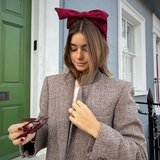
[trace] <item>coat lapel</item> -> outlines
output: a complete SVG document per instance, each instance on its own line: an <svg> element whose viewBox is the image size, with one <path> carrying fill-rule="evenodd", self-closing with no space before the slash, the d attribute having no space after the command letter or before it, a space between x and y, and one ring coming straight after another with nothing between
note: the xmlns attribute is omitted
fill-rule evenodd
<svg viewBox="0 0 160 160"><path fill-rule="evenodd" d="M79 100L83 102L85 104L87 104L88 97L92 87L92 84L95 82L97 82L100 76L100 74L98 70L95 70L92 75L91 79L90 80L87 84L88 85L82 86L80 86L76 100L76 101ZM72 133L73 125L75 124L71 123L70 125L69 134L68 141L68 145L67 145L69 149L69 147L71 141ZM85 84L87 79L87 75L86 74L83 78L82 76L81 85ZM91 107L90 109L92 110Z"/></svg>
<svg viewBox="0 0 160 160"><path fill-rule="evenodd" d="M68 140L68 136L70 125L69 117L70 115L68 111L68 110L72 105L73 96L74 86L75 79L74 78L71 74L67 73L64 80L64 82L60 87L59 85L56 99L57 119L57 126L59 150L59 159L61 160L65 160L66 153Z"/></svg>
<svg viewBox="0 0 160 160"><path fill-rule="evenodd" d="M73 125L74 125L71 121L70 123L69 132L68 141L68 145L67 145L69 149L69 145L71 140ZM80 87L77 95L76 102L78 100L83 101L82 98L82 87Z"/></svg>

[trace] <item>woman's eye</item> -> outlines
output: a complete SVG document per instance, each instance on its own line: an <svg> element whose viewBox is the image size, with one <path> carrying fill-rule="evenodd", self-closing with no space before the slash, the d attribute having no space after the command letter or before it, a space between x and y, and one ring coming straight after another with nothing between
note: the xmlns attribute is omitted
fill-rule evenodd
<svg viewBox="0 0 160 160"><path fill-rule="evenodd" d="M70 48L72 52L73 51L76 51L77 49Z"/></svg>
<svg viewBox="0 0 160 160"><path fill-rule="evenodd" d="M86 52L87 52L87 49L84 48L83 50Z"/></svg>

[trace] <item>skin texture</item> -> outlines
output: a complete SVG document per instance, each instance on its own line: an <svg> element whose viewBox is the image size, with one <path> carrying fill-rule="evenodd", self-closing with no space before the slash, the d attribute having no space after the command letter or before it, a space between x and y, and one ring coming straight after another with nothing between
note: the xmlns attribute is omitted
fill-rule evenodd
<svg viewBox="0 0 160 160"><path fill-rule="evenodd" d="M74 108L75 109L69 108L69 110L68 110L70 114L71 114L69 118L71 122L75 125L80 129L86 132L91 135L95 138L97 138L98 135L100 130L101 125L99 121L97 121L96 117L94 115L91 111L85 104L78 100L77 102L72 104L72 105Z"/></svg>
<svg viewBox="0 0 160 160"><path fill-rule="evenodd" d="M71 39L70 46L70 57L73 64L76 68L77 70L82 72L82 73L88 70L89 66L89 56L87 50L87 45L85 37L82 33L77 33L73 35Z"/></svg>
<svg viewBox="0 0 160 160"><path fill-rule="evenodd" d="M23 137L19 139L16 139L16 137L17 137L25 132L26 131L22 129L22 125L23 126L29 122L23 122L25 123L15 124L11 125L8 129L9 135L9 139L13 141L11 142L15 145L23 145L27 143L33 139L35 137L36 133L30 134L27 135L27 137Z"/></svg>

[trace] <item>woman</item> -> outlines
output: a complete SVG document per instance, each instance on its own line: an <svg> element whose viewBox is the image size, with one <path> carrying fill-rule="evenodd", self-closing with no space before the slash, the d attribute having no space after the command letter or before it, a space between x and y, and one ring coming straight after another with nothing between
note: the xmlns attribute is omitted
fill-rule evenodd
<svg viewBox="0 0 160 160"><path fill-rule="evenodd" d="M107 67L107 61L109 50L106 39L107 35L107 19L108 15L106 12L99 10L95 10L88 12L77 12L72 10L56 8L60 19L68 18L67 25L69 31L65 49L64 60L68 70L67 70L65 74L54 75L45 78L41 94L40 103L40 112L39 117L49 117L48 122L41 129L34 133L20 139L16 139L17 136L23 133L22 128L23 124L19 124L13 125L8 129L10 133L9 137L13 142L14 145L21 145L20 150L22 157L34 157L38 151L47 146L47 160L120 160L146 160L148 159L147 155L146 144L142 126L137 117L137 108L133 99L134 91L131 83L116 79L110 78L111 74ZM34 138L35 142L31 142Z"/></svg>

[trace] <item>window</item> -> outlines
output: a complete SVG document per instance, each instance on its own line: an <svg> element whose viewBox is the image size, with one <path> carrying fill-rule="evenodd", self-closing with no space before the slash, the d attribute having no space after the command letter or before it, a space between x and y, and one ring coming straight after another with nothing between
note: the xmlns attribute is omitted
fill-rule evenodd
<svg viewBox="0 0 160 160"><path fill-rule="evenodd" d="M118 25L119 31L118 55L119 61L119 77L120 79L132 82L134 87L135 93L136 96L141 95L145 95L147 94L146 87L146 56L145 35L145 21L144 17L139 14L126 0L120 0L119 3L119 27Z"/></svg>
<svg viewBox="0 0 160 160"><path fill-rule="evenodd" d="M128 21L123 18L122 19L122 42L121 40L122 44L121 43L122 47L122 79L127 81L131 81L134 85L134 79L133 81L134 73L134 67L135 69L134 63L136 55L135 56L134 49L134 25L133 25Z"/></svg>

